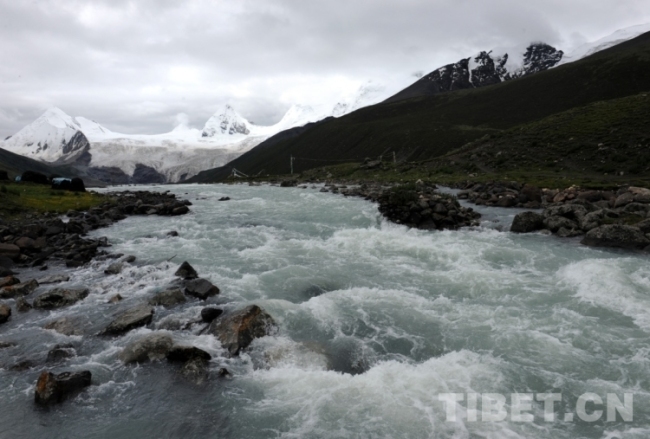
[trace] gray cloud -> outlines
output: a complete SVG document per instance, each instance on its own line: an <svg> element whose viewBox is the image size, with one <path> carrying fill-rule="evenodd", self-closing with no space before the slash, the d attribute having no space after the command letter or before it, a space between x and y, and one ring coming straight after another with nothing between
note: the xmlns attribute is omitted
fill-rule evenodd
<svg viewBox="0 0 650 439"><path fill-rule="evenodd" d="M0 0L0 137L10 135L40 115L49 106L58 106L69 114L89 117L116 131L151 133L168 131L176 123L178 113L187 113L190 123L199 128L211 114L228 102L256 123L274 123L292 102L310 103L331 98L370 79L407 82L415 71L425 72L481 50L497 48L521 49L531 41L542 40L561 48L600 38L618 29L650 21L646 0L539 0L533 3L509 0L359 0L335 2L320 0L243 0L235 2L199 0L181 2L168 0L40 0L29 2Z"/></svg>

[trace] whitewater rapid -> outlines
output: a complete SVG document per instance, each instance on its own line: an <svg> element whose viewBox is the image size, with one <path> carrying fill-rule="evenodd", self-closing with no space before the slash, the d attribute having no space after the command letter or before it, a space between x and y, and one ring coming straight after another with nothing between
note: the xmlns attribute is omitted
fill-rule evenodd
<svg viewBox="0 0 650 439"><path fill-rule="evenodd" d="M90 297L74 306L54 311L17 314L11 327L0 327L0 340L14 340L19 346L12 351L0 350L0 419L10 437L75 437L96 438L167 437L202 438L644 438L650 435L650 258L645 255L587 248L574 241L536 234L517 235L506 232L513 210L481 208L487 221L480 228L438 232L415 230L383 221L374 203L311 189L214 185L144 187L170 191L193 202L192 213L181 217L131 217L92 235L109 237L112 251L137 256L137 262L115 277L102 274L107 262L96 262L75 272L69 284L90 286ZM268 311L278 323L278 334L256 340L241 357L229 358L214 337L183 330L168 330L177 342L196 345L212 354L211 371L225 366L233 375L230 379L213 378L199 388L181 380L175 367L164 363L124 366L116 356L125 345L152 330L180 326L196 318L205 303L192 301L172 310L157 308L153 324L113 340L94 337L115 312L105 301L117 292L125 298L120 308L145 301L172 279L176 267L185 259L222 290L220 295L207 301L228 308L254 303ZM634 420L544 422L542 403L533 403L534 422L471 422L461 408L458 422L447 422L440 394L498 393L562 393L558 414L573 411L578 397L586 392L634 395ZM18 373L5 367L22 358L38 360L56 344L73 343L79 355L55 370L90 369L94 384L75 398L46 412L33 407L33 387L42 366ZM60 316L73 317L86 335L67 337L41 328L47 321ZM165 236L174 229L179 237ZM227 195L231 201L216 201Z"/></svg>

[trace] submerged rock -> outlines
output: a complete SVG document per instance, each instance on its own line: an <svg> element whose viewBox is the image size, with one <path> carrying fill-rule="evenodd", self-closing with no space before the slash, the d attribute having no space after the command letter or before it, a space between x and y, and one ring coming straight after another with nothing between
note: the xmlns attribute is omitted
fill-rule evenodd
<svg viewBox="0 0 650 439"><path fill-rule="evenodd" d="M188 380L193 382L198 385L204 383L208 376L208 371L209 365L208 361L203 358L199 357L194 357L186 362L182 367L180 372L182 376Z"/></svg>
<svg viewBox="0 0 650 439"><path fill-rule="evenodd" d="M76 351L70 343L66 345L57 345L49 351L47 356L46 363L57 363L69 358L76 356Z"/></svg>
<svg viewBox="0 0 650 439"><path fill-rule="evenodd" d="M120 294L116 294L110 298L108 302L112 304L117 303L122 300L123 300L123 298Z"/></svg>
<svg viewBox="0 0 650 439"><path fill-rule="evenodd" d="M184 261L177 270L174 275L183 279L194 279L198 278L198 274L194 268L186 261Z"/></svg>
<svg viewBox="0 0 650 439"><path fill-rule="evenodd" d="M35 393L35 402L40 405L46 405L61 402L73 394L90 385L92 377L91 371L85 371L76 372L65 372L55 375L53 373L45 371L41 373L36 384Z"/></svg>
<svg viewBox="0 0 650 439"><path fill-rule="evenodd" d="M144 326L148 324L152 321L154 310L149 304L142 304L121 313L102 331L101 335L117 335L128 331L137 327Z"/></svg>
<svg viewBox="0 0 650 439"><path fill-rule="evenodd" d="M71 305L86 298L89 293L89 289L71 289L55 288L37 297L33 302L34 308L49 310L55 309Z"/></svg>
<svg viewBox="0 0 650 439"><path fill-rule="evenodd" d="M208 328L208 332L215 336L220 340L223 347L228 350L231 355L237 355L241 349L246 348L254 339L266 336L275 328L275 323L272 317L257 305L250 305L245 308L235 311L229 313L212 322Z"/></svg>
<svg viewBox="0 0 650 439"><path fill-rule="evenodd" d="M149 304L153 306L162 306L166 308L170 308L179 304L186 302L187 300L182 291L178 288L171 288L156 294L153 298L149 300Z"/></svg>
<svg viewBox="0 0 650 439"><path fill-rule="evenodd" d="M214 285L210 282L205 279L200 278L191 280L185 283L185 294L204 300L208 298L219 294L220 292L219 288Z"/></svg>
<svg viewBox="0 0 650 439"><path fill-rule="evenodd" d="M43 329L53 330L61 334L68 336L76 335L80 335L82 333L75 328L73 321L68 318L64 317L53 321L45 325Z"/></svg>
<svg viewBox="0 0 650 439"><path fill-rule="evenodd" d="M589 231L581 242L585 245L599 247L611 247L629 249L644 249L650 245L650 241L638 228L630 226L616 224L600 226Z"/></svg>
<svg viewBox="0 0 650 439"><path fill-rule="evenodd" d="M110 264L107 269L104 270L104 273L108 275L113 275L121 273L121 272L123 268L123 263L119 262L111 264Z"/></svg>
<svg viewBox="0 0 650 439"><path fill-rule="evenodd" d="M173 340L171 336L165 333L152 333L142 337L131 343L119 354L119 358L126 364L137 362L144 362L152 360L160 360L166 357L173 344Z"/></svg>
<svg viewBox="0 0 650 439"><path fill-rule="evenodd" d="M20 297L16 299L16 304L15 302L16 309L18 312L23 313L28 311L34 307L23 297Z"/></svg>
<svg viewBox="0 0 650 439"><path fill-rule="evenodd" d="M48 284L65 282L69 281L70 277L66 275L52 275L39 279L38 282L40 284Z"/></svg>

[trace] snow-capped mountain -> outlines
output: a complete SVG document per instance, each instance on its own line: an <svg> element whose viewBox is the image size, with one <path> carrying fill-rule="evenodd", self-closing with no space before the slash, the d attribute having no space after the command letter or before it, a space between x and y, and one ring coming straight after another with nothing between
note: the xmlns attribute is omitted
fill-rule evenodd
<svg viewBox="0 0 650 439"><path fill-rule="evenodd" d="M517 56L511 56L507 53L495 54L491 51L482 51L475 55L441 67L424 76L408 87L389 98L387 102L421 96L433 95L442 92L482 87L514 79L536 73L551 68L559 63L563 55L562 51L541 42L529 45L524 53Z"/></svg>

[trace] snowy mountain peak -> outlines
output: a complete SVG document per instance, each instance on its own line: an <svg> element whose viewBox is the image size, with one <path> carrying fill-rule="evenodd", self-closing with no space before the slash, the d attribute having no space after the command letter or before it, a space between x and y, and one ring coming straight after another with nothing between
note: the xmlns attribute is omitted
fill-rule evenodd
<svg viewBox="0 0 650 439"><path fill-rule="evenodd" d="M251 130L251 124L245 118L235 111L233 107L229 105L225 105L224 109L220 112L215 113L206 123L202 132L202 137L213 137L217 135L236 135L234 134L248 135Z"/></svg>
<svg viewBox="0 0 650 439"><path fill-rule="evenodd" d="M514 71L512 77L518 77L536 73L554 67L562 60L564 53L562 50L558 50L551 46L541 42L534 43L529 46L523 56L523 66L521 69Z"/></svg>

